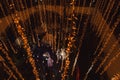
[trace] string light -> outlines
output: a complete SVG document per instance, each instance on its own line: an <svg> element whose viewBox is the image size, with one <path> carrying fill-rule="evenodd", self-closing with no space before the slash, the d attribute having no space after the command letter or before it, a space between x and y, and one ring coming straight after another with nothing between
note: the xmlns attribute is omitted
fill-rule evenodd
<svg viewBox="0 0 120 80"><path fill-rule="evenodd" d="M96 70L96 74L103 65L109 57L117 45L118 43L118 41L116 41L111 47L108 52L108 54L107 52L105 57L106 58L104 58L99 66Z"/></svg>
<svg viewBox="0 0 120 80"><path fill-rule="evenodd" d="M97 26L92 27L92 30L95 31L97 27L99 24L98 25L98 21L100 17L99 15L98 17L98 12L100 11L98 11L101 6L104 2L104 0L103 1L101 0L97 0L96 4L95 5L95 10L92 16L92 22L97 24L95 25Z"/></svg>
<svg viewBox="0 0 120 80"><path fill-rule="evenodd" d="M4 69L7 73L7 75L8 73L11 78L13 76L14 79L17 80L19 80L17 78L7 65L3 62L4 68ZM7 72L7 70L8 70L8 71Z"/></svg>
<svg viewBox="0 0 120 80"><path fill-rule="evenodd" d="M14 54L15 53L16 55L17 52L13 46L10 40L8 40L8 42Z"/></svg>
<svg viewBox="0 0 120 80"><path fill-rule="evenodd" d="M73 1L69 4L72 6L72 11L71 18L68 19L72 20L72 31L73 31L71 35L69 35L68 40L68 42L66 50L66 54L67 56L65 62L64 70L61 76L62 76L62 79L60 80L65 80L65 79L67 75L70 63L69 57L71 49L72 48L75 41L75 39L74 39L76 35L76 31L77 29L75 25L76 25L75 19L76 21L77 17L76 19L74 11L75 9L75 0L71 0Z"/></svg>
<svg viewBox="0 0 120 80"><path fill-rule="evenodd" d="M15 70L15 71L19 76L21 80L24 80L23 76L21 74L18 70L16 66L14 64L12 60L9 56L8 53L4 48L1 42L0 43L0 49L3 53L3 55L4 53L8 61L11 65L13 70Z"/></svg>
<svg viewBox="0 0 120 80"><path fill-rule="evenodd" d="M78 48L78 51L75 58L72 69L71 75L73 75L73 73L75 69L76 64L78 59L78 55L79 56L82 45L82 44L85 34L88 22L90 18L90 17L89 15L84 23L84 27L82 32L82 36L81 36ZM90 1L89 7L91 7L91 3ZM90 10L87 11L90 12Z"/></svg>
<svg viewBox="0 0 120 80"><path fill-rule="evenodd" d="M110 13L112 9L115 2L116 1L111 2L113 1L111 0L110 1L107 6L107 10L106 8L104 15L103 13L103 18L100 18L103 20L99 20L100 22L100 23L97 29L96 35L99 35L100 31L100 30L103 26L104 23L105 25L105 21L102 21L105 19L103 19L105 16L107 14L106 20L107 20ZM108 12L109 13L107 13L107 12Z"/></svg>
<svg viewBox="0 0 120 80"><path fill-rule="evenodd" d="M104 30L102 29L106 27L106 25L103 18L100 18L102 17L98 15L99 13L96 9L96 12L94 14L96 15L91 18L94 18L94 19L93 23L97 25L92 29L94 29L98 32L96 33L99 38L101 35L101 39L100 42L96 51L97 52L100 47L101 44L102 46L102 48L101 48L99 53L97 57L98 59L100 55L101 55L103 51L106 47L106 46L110 40L111 37L118 24L116 23L114 27L113 26L110 32L108 27ZM66 75L67 77L67 72L69 68L70 62L69 56L70 54L71 48L75 45L73 45L75 41L76 31L77 30L75 24L76 26L76 22L73 20L76 19L74 11L75 9L74 5L75 0L73 0L72 3L69 4L72 5L72 13L71 18L68 18L72 20L72 31L73 29L72 36L71 34L68 38L68 42L66 50L67 56L65 63L65 67L62 75L64 77L62 77L63 79L61 80L65 80ZM13 20L16 21L16 25L18 30L19 35L21 36L24 43L24 48L26 49L28 56L29 61L32 65L33 69L33 72L36 76L36 77L38 76L39 78L38 73L35 67L35 62L33 58L31 58L32 54L32 52L28 43L27 37L26 36L24 32L24 27L23 29L19 23L19 19L17 23L17 20ZM104 14L103 13L103 17L106 17L106 20L108 20L108 16L113 7L115 1L110 0L109 5L108 3L107 8ZM98 9L102 9L104 11L103 9L105 8L107 0L97 0L97 4L100 6L97 5L97 6ZM107 55L101 64L98 68L97 70L99 71L100 67L103 65L107 58L108 57L110 56L107 56L111 54L107 54ZM87 73L88 74L92 69L94 65L97 61L97 60L96 58L94 62L93 60L93 63L89 69ZM46 6L47 5L43 4L42 9L43 7L45 19L47 19L46 16ZM78 55L79 53L77 53L77 56L76 56L72 72L73 72L75 67L75 63L77 62ZM111 53L113 49L114 49L117 44L117 42L115 42L115 44L109 49L112 49L108 52ZM83 40L84 34L85 33L82 33L81 39L80 41L80 45L78 46L81 46ZM8 51L8 50L4 44L5 43L3 43L5 50ZM83 17L83 14L82 14L80 19L80 23ZM34 35L32 35L32 37L35 44L35 42ZM33 7L32 2L32 0L30 1L31 3L31 7ZM20 0L20 5L24 6L23 5L23 4ZM52 13L51 12L49 16L48 14L48 16L52 17ZM85 23L85 27L87 25L87 24L88 19ZM62 38L60 34L59 38L61 38L62 40L63 39L63 35ZM82 13L84 12L84 8L82 8ZM83 5L87 2L84 2L87 0L84 0ZM87 30L84 28L83 32L84 32ZM9 6L11 6L11 7L15 5L13 4ZM112 23L112 20L111 20L109 24ZM33 11L35 9L31 9L33 13ZM43 1L40 3L44 3L45 2ZM59 48L60 46L60 44L58 44ZM35 19L34 13L33 16ZM112 4L112 8L111 6L110 4ZM41 18L40 16L41 20L44 20ZM99 1L101 3L99 4ZM96 16L98 18L95 18ZM107 38L105 37L106 35L107 37ZM52 43L51 43L52 45L54 44ZM35 70L36 73L34 73ZM92 1L95 2L94 0ZM52 7L51 5L50 8ZM101 22L99 21L102 20ZM61 10L63 9L59 9ZM40 12L42 12L41 10ZM59 11L61 12L63 11ZM20 15L22 15L21 13ZM112 17L111 19L113 19ZM50 23L49 21L48 23ZM102 33L103 31L103 35ZM60 41L58 42L60 43ZM80 48L79 51L80 52ZM25 18L25 15L24 16ZM29 21L30 23L30 20Z"/></svg>
<svg viewBox="0 0 120 80"><path fill-rule="evenodd" d="M101 28L98 34L98 38L99 37L101 36L103 31L104 31L105 21L104 23L100 23L103 25L99 28ZM111 12L115 2L113 2L112 5L109 10L106 16L106 22L109 18L110 12ZM112 16L111 15L111 20L113 17L113 15L114 17L117 12L119 8L119 7L118 5L114 12ZM110 19L110 24L112 22Z"/></svg>
<svg viewBox="0 0 120 80"><path fill-rule="evenodd" d="M120 48L116 53L116 55L111 59L107 65L108 66L105 66L103 70L100 74L101 76L110 66L120 55Z"/></svg>
<svg viewBox="0 0 120 80"><path fill-rule="evenodd" d="M113 28L112 26L112 30L108 33L107 33L106 37L107 36L103 45L101 48L100 52L98 53L97 57L99 57L104 49L105 47L106 49L106 46L108 43L112 35L119 23L119 18L120 18L119 16L116 22L115 21ZM95 60L94 64L96 62Z"/></svg>
<svg viewBox="0 0 120 80"><path fill-rule="evenodd" d="M113 25L111 30L108 29L110 28L105 29L109 31L106 32L106 36L104 40L105 41L101 41L99 42L103 43L101 48L98 54L94 60L93 61L89 69L88 70L92 67L93 69L93 67L102 53L105 48L106 48L108 43L111 38L111 37L113 34L115 30L119 24L120 20L120 16L118 16L117 20ZM86 73L84 80L86 80L88 76L88 73ZM98 46L102 45L100 43L97 47L98 50L100 48ZM95 54L97 51L96 49ZM113 17L115 15L114 13ZM115 13L116 13L116 12L115 11ZM110 22L111 22L111 21L110 20ZM108 27L109 27L109 26L108 25ZM102 40L103 40L103 39L102 38ZM91 70L92 70L92 69L91 68ZM90 71L89 72L90 74Z"/></svg>
<svg viewBox="0 0 120 80"><path fill-rule="evenodd" d="M17 78L12 71L6 64L4 59L1 55L0 58L0 63L1 61L4 67L5 72L10 76L12 75L15 80L17 80Z"/></svg>
<svg viewBox="0 0 120 80"><path fill-rule="evenodd" d="M111 79L112 80L120 80L120 73L117 73L114 75L113 76Z"/></svg>
<svg viewBox="0 0 120 80"><path fill-rule="evenodd" d="M17 27L18 32L21 37L24 44L24 49L26 50L28 57L28 59L29 61L32 66L34 75L35 75L36 79L37 80L39 80L39 75L37 69L35 65L35 61L32 56L32 52L29 45L27 38L24 32L25 31L24 28L23 29L19 23L19 20L17 16L17 15L16 13L16 18L14 18L14 22L16 25L16 29Z"/></svg>
<svg viewBox="0 0 120 80"><path fill-rule="evenodd" d="M105 39L106 35L109 31L109 27L105 25L102 25L106 28L104 29L103 30L103 34L102 32L101 38L98 45L97 46L96 51L95 49L94 55L95 55L100 47L100 46ZM111 25L112 24L112 20L115 16L117 13L117 11L119 7L117 7L115 11L111 17L111 19L108 25Z"/></svg>

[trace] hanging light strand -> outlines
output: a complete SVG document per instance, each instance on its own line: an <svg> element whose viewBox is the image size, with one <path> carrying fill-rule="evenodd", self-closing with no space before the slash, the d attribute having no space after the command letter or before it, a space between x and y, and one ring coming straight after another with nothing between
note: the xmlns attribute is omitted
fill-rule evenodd
<svg viewBox="0 0 120 80"><path fill-rule="evenodd" d="M5 63L6 62L3 62L4 68L7 73L8 75L9 73L9 76L14 78L15 80L19 80L17 78L12 71Z"/></svg>
<svg viewBox="0 0 120 80"><path fill-rule="evenodd" d="M0 63L1 61L4 67L5 72L10 76L12 75L12 77L16 80L17 80L17 78L12 71L6 64L4 59L1 55L0 58Z"/></svg>
<svg viewBox="0 0 120 80"><path fill-rule="evenodd" d="M103 45L100 50L98 54L94 59L89 69L88 70L88 71L84 79L85 80L87 79L88 75L97 61L100 56L105 48L106 48L108 43L111 38L111 37L113 34L115 30L119 24L120 20L120 16L118 16L117 20L112 27L111 31L110 29L106 36L106 38Z"/></svg>
<svg viewBox="0 0 120 80"><path fill-rule="evenodd" d="M19 22L19 17L18 19L17 13L15 18L13 18L14 20L15 25L16 23L16 27L18 31L18 33L21 37L24 44L24 49L26 50L28 57L28 59L30 63L32 65L33 71L34 76L35 74L36 80L40 80L39 77L39 76L35 63L35 61L32 56L32 52L29 45L27 38L24 32L24 28L22 28Z"/></svg>
<svg viewBox="0 0 120 80"><path fill-rule="evenodd" d="M68 19L72 20L72 32L70 36L69 34L68 41L68 42L66 50L66 54L67 56L65 62L64 70L61 76L62 76L62 80L66 80L65 79L67 75L70 63L69 57L71 49L72 48L75 41L76 31L77 30L76 27L76 22L75 22L77 19L77 17L75 17L75 12L74 14L75 6L75 0L71 0L73 1L69 4L72 6L72 13L70 18Z"/></svg>
<svg viewBox="0 0 120 80"><path fill-rule="evenodd" d="M98 11L100 7L101 9L101 5L105 4L104 3L104 0L97 0L96 4L95 5L94 13L92 15L92 22L97 24L95 25L97 26L92 27L92 30L95 31L98 25L98 21L100 18L100 16L98 16Z"/></svg>
<svg viewBox="0 0 120 80"><path fill-rule="evenodd" d="M111 24L112 21L115 15L117 14L119 7L120 4L119 3L116 9L115 7L115 10L112 16L111 15L111 19L109 23ZM105 26L105 21L102 25L102 26L98 35L98 37L102 36L104 29L107 29L103 26ZM110 13L111 11L112 13L112 9L113 7L111 7L108 14L109 14L109 15L106 16L106 22L109 18ZM111 5L113 6L113 4ZM115 3L115 2L114 1L114 3Z"/></svg>
<svg viewBox="0 0 120 80"><path fill-rule="evenodd" d="M118 41L117 41L115 42L114 43L109 50L107 54L106 52L106 55L104 59L102 61L99 66L96 70L96 74L103 65L109 57L117 45L118 43Z"/></svg>
<svg viewBox="0 0 120 80"><path fill-rule="evenodd" d="M113 33L119 24L119 20L120 22L119 18L120 18L119 16L116 22L115 22L112 28L113 29L109 31L106 36L106 39L101 49L100 50L100 51L95 59L92 64L95 64L97 62L97 58L101 55L103 51L107 46L108 43L111 38L111 37L113 34Z"/></svg>
<svg viewBox="0 0 120 80"><path fill-rule="evenodd" d="M101 38L98 45L97 46L96 51L95 49L94 56L96 54L102 43L105 39L106 37L106 35L109 31L109 27L106 27L105 23L104 25L103 25L105 29L102 30L104 30L101 36ZM112 21L117 13L117 11L119 7L118 6L115 10L115 11L111 17L111 19L108 25L110 26L112 23Z"/></svg>
<svg viewBox="0 0 120 80"><path fill-rule="evenodd" d="M111 65L120 55L120 49L114 54L116 54L109 62L107 65L108 66L105 66L103 70L100 74L101 76L106 70L107 72L107 70Z"/></svg>
<svg viewBox="0 0 120 80"><path fill-rule="evenodd" d="M82 45L85 34L86 30L90 17L89 15L84 23L84 27L82 32L82 36L81 36L78 48L78 51L75 58L72 69L71 75L73 75L73 73L75 69L76 64L79 56ZM91 7L92 2L90 0L89 9ZM87 14L88 13L90 12L91 14L90 10L88 10Z"/></svg>
<svg viewBox="0 0 120 80"><path fill-rule="evenodd" d="M15 70L15 71L19 76L21 80L24 80L23 76L21 74L18 70L16 66L14 64L12 60L9 56L8 53L4 48L2 43L0 41L0 50L1 50L3 54L5 54L6 57L8 61L11 65L13 70Z"/></svg>
<svg viewBox="0 0 120 80"><path fill-rule="evenodd" d="M111 79L112 80L120 80L120 72L119 72L114 75L113 76Z"/></svg>
<svg viewBox="0 0 120 80"><path fill-rule="evenodd" d="M104 42L102 47L101 47L100 51L97 56L98 58L100 56L104 49L104 47L105 49L108 43L111 38L111 37L113 34L115 30L119 24L119 18L120 18L119 16L116 22L115 22L111 30L110 29L106 36L106 38ZM94 64L96 61L95 59Z"/></svg>
<svg viewBox="0 0 120 80"><path fill-rule="evenodd" d="M108 3L107 8L105 11L103 15L103 18L101 18L101 20L99 20L100 22L99 26L98 25L97 32L96 33L97 36L99 35L100 32L100 29L102 29L103 25L105 24L104 18L105 18L105 16L106 16L106 21L107 21L109 15L114 5L115 1L112 2L112 0L110 0L110 2ZM103 8L103 9L105 9ZM107 16L106 15L107 15Z"/></svg>

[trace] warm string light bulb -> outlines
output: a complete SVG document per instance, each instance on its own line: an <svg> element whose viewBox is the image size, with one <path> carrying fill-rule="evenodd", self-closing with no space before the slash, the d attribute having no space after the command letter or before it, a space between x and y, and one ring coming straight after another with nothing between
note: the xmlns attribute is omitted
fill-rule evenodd
<svg viewBox="0 0 120 80"><path fill-rule="evenodd" d="M33 71L34 76L35 74L36 80L40 80L39 77L39 76L35 63L35 61L32 56L32 52L29 45L27 38L24 32L25 31L24 28L22 28L19 22L19 20L17 16L17 15L16 13L16 18L14 18L14 22L16 25L16 26L18 33L21 37L24 44L24 49L26 50L28 57L28 59L31 65L32 65Z"/></svg>
<svg viewBox="0 0 120 80"><path fill-rule="evenodd" d="M24 80L23 76L21 74L18 70L17 68L10 57L9 57L8 53L4 48L1 42L0 44L0 50L1 50L4 55L5 53L5 55L7 59L11 65L13 70L15 70L15 71L19 76L21 80Z"/></svg>

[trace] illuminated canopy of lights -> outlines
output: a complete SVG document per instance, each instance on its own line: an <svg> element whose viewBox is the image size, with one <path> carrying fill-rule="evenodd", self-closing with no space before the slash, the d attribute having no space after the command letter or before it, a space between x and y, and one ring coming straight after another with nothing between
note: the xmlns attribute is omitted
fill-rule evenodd
<svg viewBox="0 0 120 80"><path fill-rule="evenodd" d="M86 80L88 79L93 80L98 78L104 78L104 74L108 74L109 79L114 80L119 80L120 78L119 69L114 71L110 73L109 71L115 62L116 64L119 60L120 54L120 24L120 0L52 0L4 0L0 0L0 58L0 66L1 70L4 74L0 74L0 80ZM88 50L87 41L94 42L91 40L86 40L90 32L95 36L96 43L92 43L89 53L83 50ZM93 55L88 57L90 61L88 61L86 70L82 64L85 64L84 61L80 61L83 56L81 56L82 54ZM91 77L92 74L94 74L94 78ZM82 74L82 69L85 70ZM92 47L95 45L94 49ZM96 78L96 76L100 76L98 77Z"/></svg>

